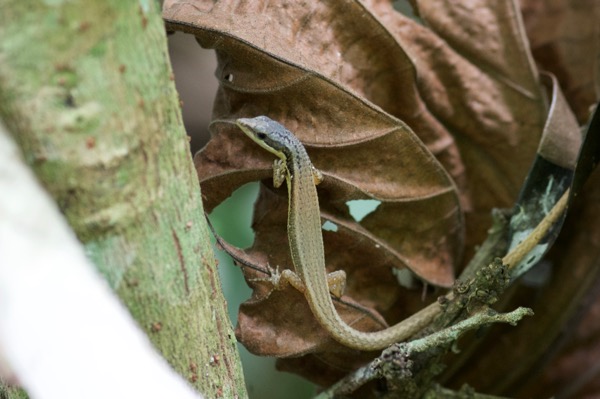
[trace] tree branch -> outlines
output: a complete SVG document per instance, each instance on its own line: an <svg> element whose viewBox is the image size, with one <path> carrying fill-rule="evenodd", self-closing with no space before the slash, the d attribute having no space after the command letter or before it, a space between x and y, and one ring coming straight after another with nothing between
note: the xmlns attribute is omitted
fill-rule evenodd
<svg viewBox="0 0 600 399"><path fill-rule="evenodd" d="M228 317L205 221L197 178L181 119L180 108L167 55L164 27L156 1L124 2L118 0L53 2L9 0L3 3L0 15L0 115L41 183L52 196L85 248L86 253L153 343L176 370L208 397L246 396L233 330ZM79 284L75 279L63 281L66 286Z"/></svg>

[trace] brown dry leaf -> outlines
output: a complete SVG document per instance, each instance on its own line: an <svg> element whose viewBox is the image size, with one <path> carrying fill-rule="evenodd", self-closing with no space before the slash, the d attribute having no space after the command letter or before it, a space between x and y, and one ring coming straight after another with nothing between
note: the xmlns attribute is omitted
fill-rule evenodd
<svg viewBox="0 0 600 399"><path fill-rule="evenodd" d="M514 202L528 170L540 138L546 115L545 96L540 84L537 70L529 52L517 5L511 1L475 0L457 2L451 1L415 1L419 15L428 27L417 25L400 14L392 12L389 1L372 0L372 6L383 23L415 62L419 78L417 82L419 92L429 111L453 136L466 168L467 187L472 206L466 213L466 235L467 256L471 248L481 242L490 223L490 209L494 207L510 207Z"/></svg>
<svg viewBox="0 0 600 399"><path fill-rule="evenodd" d="M290 128L304 142L314 163L325 174L325 182L318 188L324 216L338 226L338 232L325 235L328 268L345 270L348 276L348 296L366 306L377 305L371 312L386 313L402 294L390 269L408 267L418 275L434 284L447 286L453 282L453 267L461 257L463 225L456 188L446 172L406 125L334 79L344 78L363 90L381 92L382 83L367 79L365 55L368 49L376 49L372 60L384 57L375 32L365 36L365 43L356 40L362 32L341 31L348 37L329 38L315 29L304 27L305 41L314 44L317 39L332 48L325 54L348 57L347 63L313 56L314 45L290 47L289 26L281 25L281 36L270 33L268 42L263 28L267 21L277 19L265 12L254 14L245 10L233 20L225 2L219 2L208 14L197 12L198 3L173 6L173 14L165 13L166 20L187 18L189 22L226 33L233 31L242 40L264 48L260 50L237 39L204 31L199 39L204 46L217 48L221 86L214 111L216 120L267 114ZM215 122L213 128L214 138L195 159L209 210L243 182L271 176L272 157L246 138L234 125ZM279 313L279 305L298 302L299 294L288 288L282 298L279 292L255 298L241 309L239 336L255 353L288 356L305 353L315 340L310 336L321 330L304 323L295 325L296 332L305 342L288 341L289 348L282 348L272 340L264 339L262 328L253 329L259 316L253 310L251 318L246 316L253 306L260 309L266 320L277 314L281 320L293 319L300 312L287 306ZM292 267L286 242L287 200L285 190L278 190L283 204L278 213L272 200L264 204L260 200L255 215L256 243L249 255L256 261L258 253L269 253L269 264ZM274 7L271 12L283 12L284 22L302 20L320 25L335 19L290 4L286 9ZM347 201L358 199L377 199L381 205L359 224L349 214ZM421 306L409 308L404 300L402 306L394 308L394 321L407 316ZM342 10L319 3L315 5L331 16ZM364 316L364 312L352 309L353 315L345 319L351 324ZM354 4L355 16L368 17L360 6ZM267 209L272 222L264 223L261 206ZM377 292L388 292L386 301L378 302ZM450 138L438 152L448 153ZM364 329L381 329L380 323ZM355 47L355 61L349 47ZM289 16L294 11L306 14ZM349 258L349 252L361 255Z"/></svg>
<svg viewBox="0 0 600 399"><path fill-rule="evenodd" d="M163 12L169 29L194 33L202 46L216 49L219 61L217 76L221 83L214 110L213 139L195 158L208 211L213 208L243 182L270 178L273 157L250 141L231 124L217 121L265 114L290 128L304 142L314 164L323 171L326 180L318 188L323 219L335 223L338 232L324 232L328 270L344 270L348 273L347 302L369 307L366 312L345 304L336 305L346 321L366 330L381 329L380 314L392 325L420 307L420 293L399 288L391 269L408 268L425 280L438 285L450 285L463 248L463 210L467 210L467 243L479 243L489 225L489 212L492 207L508 207L514 202L537 147L547 111L537 71L531 59L514 2L487 1L418 3L421 18L429 24L428 28L394 11L389 1L311 1L306 2L172 1ZM242 306L237 336L255 352L284 357L312 353L336 366L353 366L347 360L348 354L317 327L302 297L292 289L273 292L267 282L251 282L255 289L252 299ZM287 194L284 189L274 190L267 181L255 210L256 242L247 255L256 263L291 268L286 230ZM382 204L358 224L348 213L348 200L376 199ZM251 279L258 274L245 270Z"/></svg>
<svg viewBox="0 0 600 399"><path fill-rule="evenodd" d="M559 79L564 92L580 123L586 122L590 114L590 106L600 99L600 2L596 0L521 0L520 3L528 36L533 54L541 69L551 72Z"/></svg>

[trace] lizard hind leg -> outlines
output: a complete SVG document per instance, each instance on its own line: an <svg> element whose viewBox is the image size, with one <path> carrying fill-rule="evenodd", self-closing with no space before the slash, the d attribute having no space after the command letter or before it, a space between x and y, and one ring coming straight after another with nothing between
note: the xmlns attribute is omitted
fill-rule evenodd
<svg viewBox="0 0 600 399"><path fill-rule="evenodd" d="M329 291L331 295L338 299L341 298L344 292L346 283L346 273L342 270L327 273L327 282ZM287 269L278 274L278 284L276 289L281 289L287 284L289 284L302 293L305 293L306 288L303 282L296 273L288 269Z"/></svg>
<svg viewBox="0 0 600 399"><path fill-rule="evenodd" d="M274 290L283 290L288 284L303 294L306 290L305 286L300 277L293 270L285 269L280 272L278 267L276 268L269 267L270 277L253 279L251 281L265 281L271 283ZM344 292L346 283L346 274L342 269L328 274L327 277L327 281L330 294L338 299L341 298Z"/></svg>
<svg viewBox="0 0 600 399"><path fill-rule="evenodd" d="M305 287L298 275L291 270L287 269L280 271L279 267L275 267L267 266L269 274L269 277L259 278L254 278L250 281L264 282L268 282L272 285L274 290L280 290L284 289L288 285L290 285L299 291L304 293Z"/></svg>

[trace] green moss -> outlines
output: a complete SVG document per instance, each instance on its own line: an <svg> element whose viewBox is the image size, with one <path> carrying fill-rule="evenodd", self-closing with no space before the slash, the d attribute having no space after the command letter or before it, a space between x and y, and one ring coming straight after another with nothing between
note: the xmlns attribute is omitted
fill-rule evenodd
<svg viewBox="0 0 600 399"><path fill-rule="evenodd" d="M73 88L77 86L78 81L77 74L74 70L68 67L58 67L56 73L52 76L51 83L57 86L61 86L67 89Z"/></svg>
<svg viewBox="0 0 600 399"><path fill-rule="evenodd" d="M100 41L94 46L90 49L90 55L94 57L102 57L106 54L107 50L107 43L103 41Z"/></svg>

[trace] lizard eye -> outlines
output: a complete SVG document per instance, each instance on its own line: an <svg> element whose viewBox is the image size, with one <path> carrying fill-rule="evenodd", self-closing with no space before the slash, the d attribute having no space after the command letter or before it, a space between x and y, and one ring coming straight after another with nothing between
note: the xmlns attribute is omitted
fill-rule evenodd
<svg viewBox="0 0 600 399"><path fill-rule="evenodd" d="M262 140L266 139L267 135L265 133L259 132L255 135L261 140Z"/></svg>

